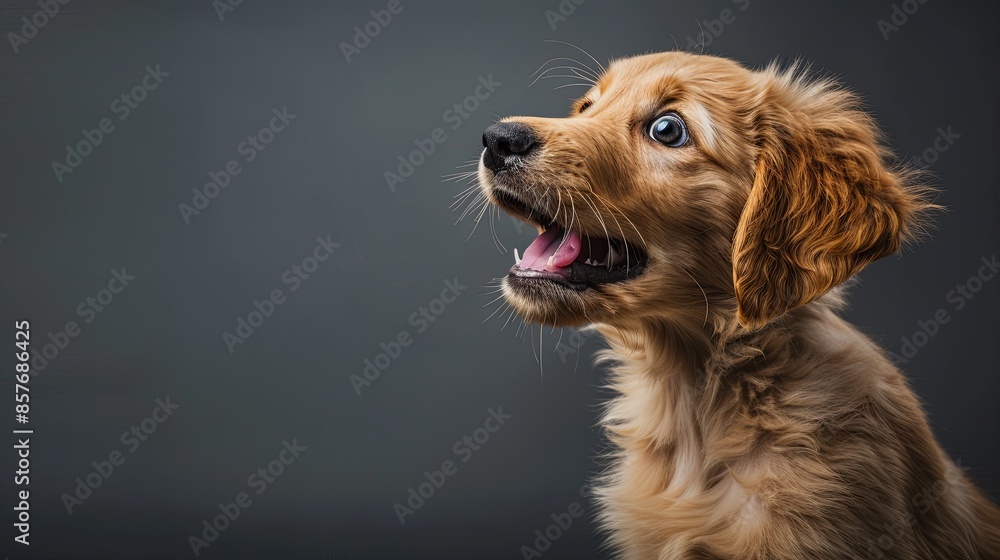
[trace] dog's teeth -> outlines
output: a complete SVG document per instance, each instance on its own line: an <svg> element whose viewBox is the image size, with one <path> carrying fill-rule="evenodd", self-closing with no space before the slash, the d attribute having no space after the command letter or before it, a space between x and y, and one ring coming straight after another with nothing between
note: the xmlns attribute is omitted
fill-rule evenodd
<svg viewBox="0 0 1000 560"><path fill-rule="evenodd" d="M514 251L515 264L519 266L521 263L521 259L518 252L518 250L515 246Z"/></svg>

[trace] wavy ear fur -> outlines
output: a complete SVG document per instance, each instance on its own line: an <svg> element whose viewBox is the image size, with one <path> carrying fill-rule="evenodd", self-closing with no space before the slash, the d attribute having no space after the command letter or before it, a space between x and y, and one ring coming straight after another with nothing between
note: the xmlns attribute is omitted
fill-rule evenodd
<svg viewBox="0 0 1000 560"><path fill-rule="evenodd" d="M762 90L757 119L759 151L752 188L736 230L733 252L733 274L740 324L754 330L789 311L814 300L873 261L900 250L901 244L920 230L923 214L936 207L927 200L929 188L907 185L917 177L916 172L890 169L886 163L889 155L871 118L858 108L858 98L831 82L811 82L795 69L779 73L773 67L760 72Z"/></svg>

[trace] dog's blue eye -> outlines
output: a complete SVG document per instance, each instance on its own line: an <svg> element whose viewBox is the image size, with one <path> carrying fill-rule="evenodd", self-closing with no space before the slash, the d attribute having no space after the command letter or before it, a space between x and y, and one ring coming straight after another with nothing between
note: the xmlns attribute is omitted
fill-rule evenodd
<svg viewBox="0 0 1000 560"><path fill-rule="evenodd" d="M686 125L679 115L675 113L669 113L658 118L650 124L649 134L652 139L669 147L679 147L685 145L689 139L689 134Z"/></svg>

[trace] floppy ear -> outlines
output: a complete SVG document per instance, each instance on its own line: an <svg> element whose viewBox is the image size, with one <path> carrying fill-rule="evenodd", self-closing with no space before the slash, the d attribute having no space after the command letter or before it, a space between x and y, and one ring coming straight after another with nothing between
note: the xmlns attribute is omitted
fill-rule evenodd
<svg viewBox="0 0 1000 560"><path fill-rule="evenodd" d="M869 116L857 109L856 97L828 83L805 83L793 70L783 75L765 73L766 84L757 121L759 151L753 185L735 233L733 252L733 276L740 324L754 330L791 310L815 299L877 259L895 252L918 226L919 215L935 206L923 199L927 189L903 187L913 174L903 171L893 172L884 164L889 152L880 145L880 138Z"/></svg>

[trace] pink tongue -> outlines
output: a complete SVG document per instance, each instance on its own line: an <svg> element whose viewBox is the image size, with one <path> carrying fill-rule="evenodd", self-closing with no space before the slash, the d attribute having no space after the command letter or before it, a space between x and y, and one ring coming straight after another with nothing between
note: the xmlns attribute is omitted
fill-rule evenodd
<svg viewBox="0 0 1000 560"><path fill-rule="evenodd" d="M580 254L582 245L580 235L574 231L565 232L558 229L549 229L536 238L525 251L520 264L520 268L541 271L554 271L558 269L568 267Z"/></svg>

